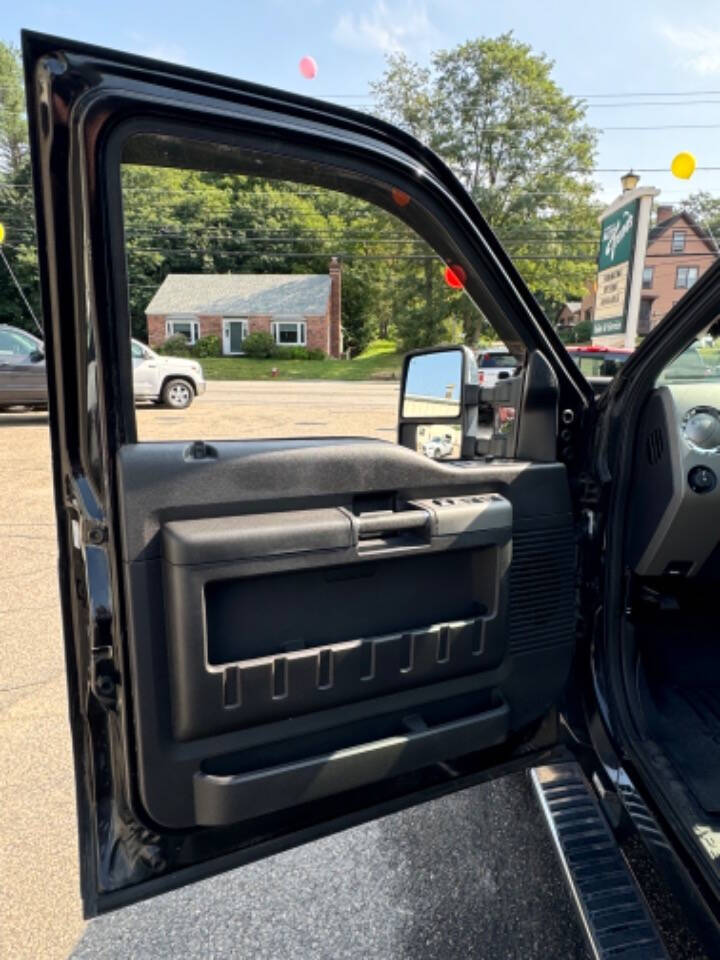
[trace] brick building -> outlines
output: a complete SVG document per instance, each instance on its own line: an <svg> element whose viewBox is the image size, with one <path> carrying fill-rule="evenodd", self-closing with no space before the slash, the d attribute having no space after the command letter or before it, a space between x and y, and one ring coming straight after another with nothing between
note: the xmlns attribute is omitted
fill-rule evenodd
<svg viewBox="0 0 720 960"><path fill-rule="evenodd" d="M638 333L642 335L649 332L712 264L719 254L717 243L712 236L698 224L690 214L682 209L675 213L672 206L658 205L655 225L649 232L647 252L644 263L641 306L638 321Z"/></svg>
<svg viewBox="0 0 720 960"><path fill-rule="evenodd" d="M223 354L228 355L242 354L242 342L249 333L263 331L272 334L279 346L305 346L311 349L319 349L330 356L340 357L342 350L341 311L341 268L337 258L332 258L327 275L280 274L168 274L146 309L148 344L157 347L172 335L184 335L192 344L202 336L215 335L221 338Z"/></svg>

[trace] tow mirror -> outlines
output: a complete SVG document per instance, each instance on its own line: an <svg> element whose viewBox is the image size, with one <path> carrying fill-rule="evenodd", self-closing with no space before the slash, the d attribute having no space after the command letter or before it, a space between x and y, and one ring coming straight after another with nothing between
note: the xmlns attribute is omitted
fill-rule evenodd
<svg viewBox="0 0 720 960"><path fill-rule="evenodd" d="M479 392L475 357L471 350L463 346L448 346L414 351L406 355L404 363L400 398L398 442L431 458L451 460L474 457L477 428Z"/></svg>

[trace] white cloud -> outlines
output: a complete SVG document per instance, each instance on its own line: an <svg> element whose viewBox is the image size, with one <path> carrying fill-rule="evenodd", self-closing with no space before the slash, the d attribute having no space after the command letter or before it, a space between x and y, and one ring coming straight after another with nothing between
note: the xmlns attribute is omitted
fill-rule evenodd
<svg viewBox="0 0 720 960"><path fill-rule="evenodd" d="M720 74L720 31L706 28L680 28L667 24L663 24L658 28L661 34L678 53L677 65L691 72L703 75Z"/></svg>
<svg viewBox="0 0 720 960"><path fill-rule="evenodd" d="M423 4L413 4L407 0L403 4L392 7L383 0L376 0L374 6L365 14L344 13L339 19L333 31L333 40L339 44L362 52L375 51L390 53L405 50L419 42L430 41L434 32Z"/></svg>

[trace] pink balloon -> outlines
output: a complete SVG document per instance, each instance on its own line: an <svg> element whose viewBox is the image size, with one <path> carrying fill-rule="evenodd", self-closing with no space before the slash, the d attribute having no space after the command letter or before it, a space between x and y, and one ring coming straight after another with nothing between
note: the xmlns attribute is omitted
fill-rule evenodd
<svg viewBox="0 0 720 960"><path fill-rule="evenodd" d="M317 64L313 57L305 56L301 58L299 65L299 69L302 76L307 79L313 79L317 73Z"/></svg>

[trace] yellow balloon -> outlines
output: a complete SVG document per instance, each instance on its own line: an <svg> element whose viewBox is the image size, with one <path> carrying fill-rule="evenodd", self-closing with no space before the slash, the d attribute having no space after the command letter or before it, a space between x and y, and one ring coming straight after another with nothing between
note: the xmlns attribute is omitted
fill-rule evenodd
<svg viewBox="0 0 720 960"><path fill-rule="evenodd" d="M2 245L5 239L5 229L4 225L0 222L0 245Z"/></svg>
<svg viewBox="0 0 720 960"><path fill-rule="evenodd" d="M689 179L692 175L696 166L696 160L693 154L686 152L679 152L673 159L671 165L671 172L677 177L681 179Z"/></svg>

